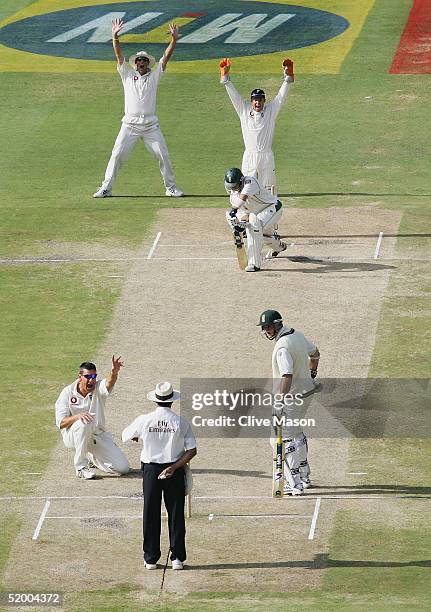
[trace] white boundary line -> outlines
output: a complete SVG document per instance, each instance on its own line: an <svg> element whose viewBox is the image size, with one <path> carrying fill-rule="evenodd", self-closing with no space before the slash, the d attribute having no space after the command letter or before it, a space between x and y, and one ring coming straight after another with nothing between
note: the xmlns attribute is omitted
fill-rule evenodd
<svg viewBox="0 0 431 612"><path fill-rule="evenodd" d="M41 514L38 521L37 525L32 537L32 540L35 541L38 539L43 523L46 517L51 503L50 499L47 499Z"/></svg>
<svg viewBox="0 0 431 612"><path fill-rule="evenodd" d="M380 249L383 237L383 232L381 231L380 230L376 245L375 249L374 258L375 260L378 259Z"/></svg>
<svg viewBox="0 0 431 612"><path fill-rule="evenodd" d="M321 503L321 497L317 497L314 511L310 527L310 529L308 537L309 540L313 540L314 538L315 531L320 507Z"/></svg>
<svg viewBox="0 0 431 612"><path fill-rule="evenodd" d="M147 259L151 259L153 255L161 236L161 232L158 232L151 247L149 252L147 256Z"/></svg>

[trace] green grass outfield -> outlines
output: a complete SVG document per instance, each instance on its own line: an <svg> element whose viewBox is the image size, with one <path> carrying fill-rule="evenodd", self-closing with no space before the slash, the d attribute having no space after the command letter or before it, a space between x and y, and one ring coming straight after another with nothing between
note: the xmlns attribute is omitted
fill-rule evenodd
<svg viewBox="0 0 431 612"><path fill-rule="evenodd" d="M113 63L112 74L0 73L3 114L0 166L1 257L46 256L53 244L80 244L86 253L96 248L132 250L142 243L159 207L175 206L224 207L223 175L226 168L241 163L242 145L238 121L222 86L218 85L218 66L214 61L214 74L166 74L158 92L158 113L181 188L195 197L170 201L164 195L158 169L143 147L138 147L120 174L113 193L134 196L94 201L91 196L102 177L120 123L123 101L121 85ZM431 76L387 74L411 5L410 1L378 0L338 75L302 75L298 65L296 83L278 121L274 145L281 194L293 194L296 207L355 206L371 202L403 213L399 234L417 235L398 239L397 249L416 248L423 254L430 240L420 235L431 233L429 160L431 137L429 117ZM0 390L2 399L0 495L31 495L32 489L22 472L43 472L58 436L53 426L53 402L81 359L94 357L104 336L121 286L113 276L126 269L127 263L92 263L63 266L0 265L2 360ZM424 609L430 603L423 562L427 557L422 519L418 516L396 534L382 523L364 524L359 515L340 510L335 526L322 590L287 595L197 594L178 601L167 598L153 609L244 610L266 608L270 605L308 610L386 609ZM429 371L429 265L411 264L394 274L382 309L371 375L426 378ZM421 487L429 480L430 466L421 461L429 452L428 442L396 441L372 449L368 440L354 443L350 458L372 452L382 471L373 478ZM113 591L70 593L70 609L140 609L138 593L130 586ZM279 86L280 76L238 74L231 77L244 95L258 85L273 95ZM1 517L0 571L4 564L21 519L9 511ZM0 1L0 17L5 17L31 2Z"/></svg>

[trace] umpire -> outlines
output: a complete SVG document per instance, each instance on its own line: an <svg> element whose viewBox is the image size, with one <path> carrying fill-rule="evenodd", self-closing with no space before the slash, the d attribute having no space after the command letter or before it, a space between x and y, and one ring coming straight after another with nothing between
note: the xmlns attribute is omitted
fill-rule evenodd
<svg viewBox="0 0 431 612"><path fill-rule="evenodd" d="M161 506L162 492L168 516L168 522L172 568L176 570L181 570L186 559L184 510L186 483L185 465L197 454L196 441L190 424L171 410L172 403L180 398L180 393L174 389L168 381L157 384L155 389L147 394L147 398L158 405L155 410L147 414L138 416L122 433L123 442L141 439L143 443L141 458L143 477L144 510L143 515L143 546L145 567L150 570L156 569L161 555L160 544L161 522Z"/></svg>

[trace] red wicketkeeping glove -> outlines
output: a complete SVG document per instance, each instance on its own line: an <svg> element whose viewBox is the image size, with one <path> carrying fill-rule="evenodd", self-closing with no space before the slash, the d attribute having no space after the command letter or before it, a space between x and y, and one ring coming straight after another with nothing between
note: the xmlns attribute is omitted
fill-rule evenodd
<svg viewBox="0 0 431 612"><path fill-rule="evenodd" d="M283 60L283 66L286 74L294 79L294 66L293 61L287 58Z"/></svg>
<svg viewBox="0 0 431 612"><path fill-rule="evenodd" d="M231 66L231 62L229 58L223 58L220 62L219 64L221 77L222 77L226 76L229 72L230 66Z"/></svg>

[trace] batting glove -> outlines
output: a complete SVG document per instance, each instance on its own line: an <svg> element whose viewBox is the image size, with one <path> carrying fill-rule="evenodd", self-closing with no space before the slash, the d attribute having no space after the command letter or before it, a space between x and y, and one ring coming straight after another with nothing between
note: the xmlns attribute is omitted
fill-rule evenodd
<svg viewBox="0 0 431 612"><path fill-rule="evenodd" d="M220 61L219 65L221 78L222 77L227 76L229 72L231 64L231 62L229 58L224 58Z"/></svg>
<svg viewBox="0 0 431 612"><path fill-rule="evenodd" d="M292 78L292 81L294 81L294 66L293 61L288 58L286 58L283 62L283 64L285 76L288 76Z"/></svg>

